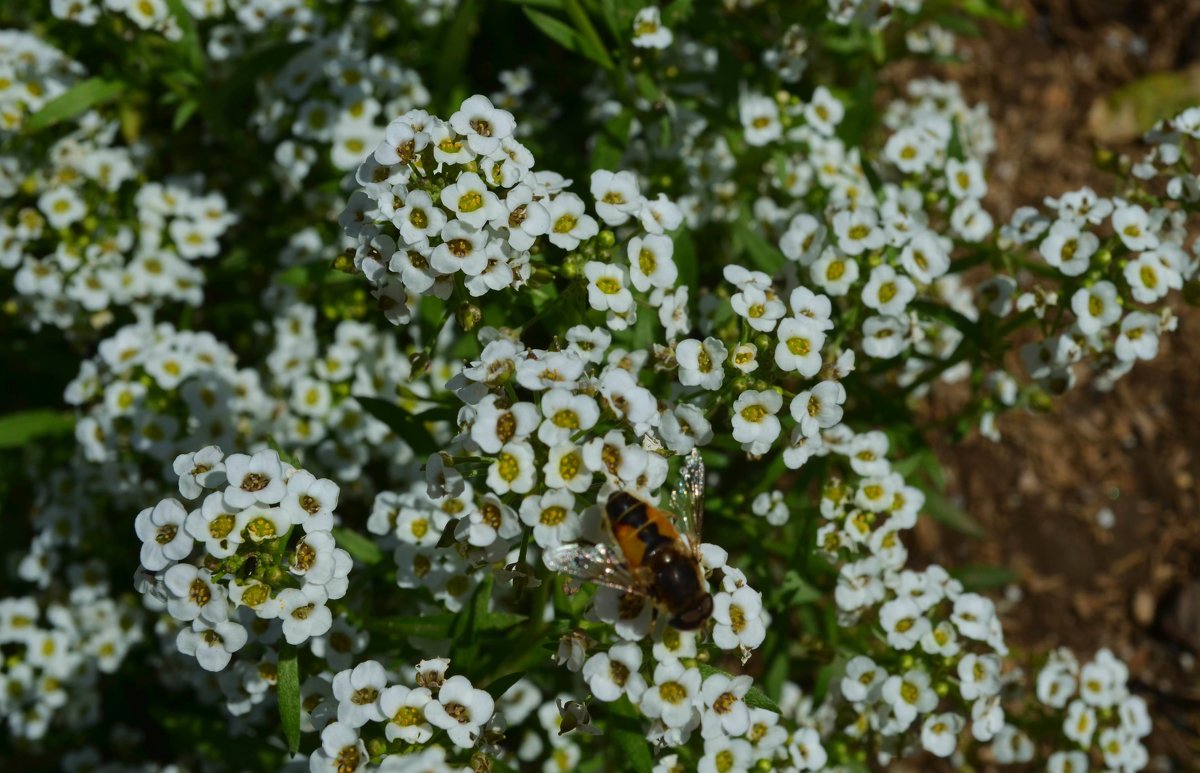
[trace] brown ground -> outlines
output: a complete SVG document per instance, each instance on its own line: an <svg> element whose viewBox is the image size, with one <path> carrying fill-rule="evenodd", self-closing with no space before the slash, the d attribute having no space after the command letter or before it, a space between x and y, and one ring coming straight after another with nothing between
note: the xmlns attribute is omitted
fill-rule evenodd
<svg viewBox="0 0 1200 773"><path fill-rule="evenodd" d="M1000 422L1004 440L997 445L979 437L938 449L960 503L989 532L986 540L962 538L935 526L918 531L919 549L931 559L953 565L977 563L1008 566L1016 572L1024 599L1007 614L1006 630L1014 648L1044 648L1063 642L1085 657L1105 645L1129 662L1135 689L1150 700L1157 719L1151 748L1163 770L1200 770L1200 675L1193 658L1200 653L1200 322L1200 311L1180 305L1181 326L1154 362L1140 365L1108 395L1084 387L1057 401L1050 416L1013 413ZM1123 131L1102 107L1105 98L1121 86L1152 73L1195 67L1200 37L1200 0L1016 0L1031 22L1022 30L989 29L984 39L970 44L970 62L948 68L947 75L963 84L968 101L987 101L999 135L990 198L996 215L1085 184L1107 191L1107 178L1093 169L1093 143L1098 135L1121 142ZM1107 530L1098 525L1097 513L1111 508L1116 523Z"/></svg>

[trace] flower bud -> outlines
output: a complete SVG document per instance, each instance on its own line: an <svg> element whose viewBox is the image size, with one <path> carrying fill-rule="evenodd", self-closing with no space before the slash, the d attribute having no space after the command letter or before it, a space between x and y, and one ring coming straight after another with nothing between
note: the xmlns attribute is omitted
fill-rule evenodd
<svg viewBox="0 0 1200 773"><path fill-rule="evenodd" d="M456 320L461 328L467 332L474 330L482 320L483 315L481 309L473 303L465 302L460 305L456 311Z"/></svg>
<svg viewBox="0 0 1200 773"><path fill-rule="evenodd" d="M563 262L562 269L563 276L572 279L582 276L584 260L579 254L573 252L567 255Z"/></svg>
<svg viewBox="0 0 1200 773"><path fill-rule="evenodd" d="M613 247L616 243L616 237L614 232L609 229L603 229L598 236L598 241L601 247L607 249Z"/></svg>
<svg viewBox="0 0 1200 773"><path fill-rule="evenodd" d="M771 337L764 333L760 333L753 338L753 342L759 351L767 351L771 346Z"/></svg>

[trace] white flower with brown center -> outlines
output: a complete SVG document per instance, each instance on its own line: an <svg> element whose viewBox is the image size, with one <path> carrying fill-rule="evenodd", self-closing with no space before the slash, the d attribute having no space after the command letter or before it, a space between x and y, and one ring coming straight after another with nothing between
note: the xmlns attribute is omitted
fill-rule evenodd
<svg viewBox="0 0 1200 773"><path fill-rule="evenodd" d="M349 727L358 728L369 722L385 721L388 717L382 709L380 699L387 685L387 674L380 662L369 660L357 665L352 669L343 670L334 676L332 686L334 697L338 701L337 720Z"/></svg>
<svg viewBox="0 0 1200 773"><path fill-rule="evenodd" d="M447 731L451 741L461 748L471 748L475 746L483 725L491 719L495 707L494 700L486 691L475 689L465 676L457 675L446 679L439 689L436 701L430 701L425 707L425 716L431 724Z"/></svg>

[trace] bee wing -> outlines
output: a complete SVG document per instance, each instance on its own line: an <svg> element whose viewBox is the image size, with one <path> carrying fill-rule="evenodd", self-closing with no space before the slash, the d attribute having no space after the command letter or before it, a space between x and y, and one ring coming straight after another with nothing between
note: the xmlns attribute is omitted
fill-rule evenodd
<svg viewBox="0 0 1200 773"><path fill-rule="evenodd" d="M671 510L676 515L676 525L680 532L686 536L693 551L699 552L703 527L705 480L705 465L697 449L693 449L682 464L678 482L670 497Z"/></svg>
<svg viewBox="0 0 1200 773"><path fill-rule="evenodd" d="M608 544L592 544L564 543L546 550L543 556L544 564L553 571L565 573L579 579L646 596L646 589L634 577L619 549Z"/></svg>

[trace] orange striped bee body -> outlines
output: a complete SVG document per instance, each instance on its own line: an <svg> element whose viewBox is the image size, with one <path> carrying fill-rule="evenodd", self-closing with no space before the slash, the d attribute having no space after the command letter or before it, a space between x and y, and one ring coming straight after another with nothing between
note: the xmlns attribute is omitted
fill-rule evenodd
<svg viewBox="0 0 1200 773"><path fill-rule="evenodd" d="M605 508L606 520L613 538L612 543L566 543L549 548L542 556L548 569L648 598L670 614L669 624L683 631L700 628L712 614L713 600L707 589L699 557L700 536L703 517L704 465L698 451L693 451L682 464L678 486L671 498L671 511L662 510L628 492L618 491L609 496Z"/></svg>

